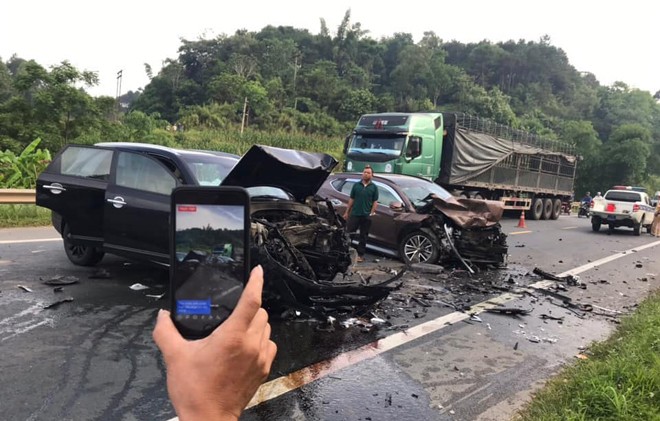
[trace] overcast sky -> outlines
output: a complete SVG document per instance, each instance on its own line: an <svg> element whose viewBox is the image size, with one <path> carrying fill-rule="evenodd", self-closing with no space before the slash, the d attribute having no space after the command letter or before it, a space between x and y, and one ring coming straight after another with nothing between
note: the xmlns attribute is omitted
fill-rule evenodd
<svg viewBox="0 0 660 421"><path fill-rule="evenodd" d="M90 94L116 96L116 71L123 70L122 93L144 87L148 82L143 63L149 63L156 74L165 58L176 58L181 38L193 40L201 36L212 38L220 34L232 34L238 29L257 31L267 25L282 25L308 29L314 34L319 32L321 18L325 19L331 32L335 32L347 9L351 8L351 22L358 22L376 39L399 32L411 33L417 42L430 29L445 41L476 42L486 39L493 42L523 39L537 41L545 34L550 36L551 44L563 49L576 70L593 72L602 85L610 85L617 80L652 93L660 90L660 21L660 2L635 0L621 1L566 0L544 1L517 0L409 1L282 0L222 1L117 0L113 1L53 0L4 1L0 13L0 56L5 62L15 53L24 59L33 59L47 67L67 59L79 69L98 71L101 85L89 90Z"/></svg>
<svg viewBox="0 0 660 421"><path fill-rule="evenodd" d="M182 205L188 207L193 206L196 211L177 212L176 221L177 230L183 230L193 228L202 228L209 226L213 229L222 229L237 230L243 228L244 220L244 209L242 206L226 205L222 206L214 205L198 205Z"/></svg>

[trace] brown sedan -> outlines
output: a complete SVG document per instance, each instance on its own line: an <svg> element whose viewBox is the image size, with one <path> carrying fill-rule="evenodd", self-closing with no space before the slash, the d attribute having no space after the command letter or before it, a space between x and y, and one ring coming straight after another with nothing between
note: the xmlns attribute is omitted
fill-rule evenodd
<svg viewBox="0 0 660 421"><path fill-rule="evenodd" d="M434 263L440 260L460 257L475 263L504 264L507 250L505 238L497 222L502 215L500 202L465 199L457 199L440 186L425 179L403 175L381 173L374 175L373 180L379 191L378 207L372 223L367 246L373 250L398 256L405 262L423 262ZM330 175L318 192L319 196L328 198L341 215L346 208L352 186L362 180L359 173L340 173Z"/></svg>

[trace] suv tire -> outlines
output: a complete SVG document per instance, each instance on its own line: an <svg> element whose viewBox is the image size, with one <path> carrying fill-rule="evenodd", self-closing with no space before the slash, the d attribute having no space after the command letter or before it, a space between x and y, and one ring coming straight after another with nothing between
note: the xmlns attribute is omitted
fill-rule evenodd
<svg viewBox="0 0 660 421"><path fill-rule="evenodd" d="M68 224L64 226L62 234L63 241L65 252L70 261L75 265L82 266L93 266L102 260L104 253L93 247L84 245L73 244L70 239L70 230Z"/></svg>

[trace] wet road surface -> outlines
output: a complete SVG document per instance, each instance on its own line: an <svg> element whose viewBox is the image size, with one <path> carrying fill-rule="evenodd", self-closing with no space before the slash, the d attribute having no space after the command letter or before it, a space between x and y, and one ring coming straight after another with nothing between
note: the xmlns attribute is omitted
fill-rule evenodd
<svg viewBox="0 0 660 421"><path fill-rule="evenodd" d="M549 302L543 293L513 294L505 290L543 281L530 273L535 266L559 274L573 269L587 289L572 287L558 293L572 297L574 301L627 312L659 284L656 238L646 235L634 237L629 229L616 230L614 234L592 233L588 220L564 216L557 222L527 221L528 230L515 228L517 220L505 219L502 224L509 235L510 269L480 273L471 279L464 271L448 271L440 275L413 271L404 275L404 286L380 304L360 313L356 322L353 313L337 314L333 326L301 317L282 320L272 314L273 336L280 350L268 382L260 390L242 419L352 419L507 420L536 387L581 352L581 347L607 336L616 325L610 311L596 309L603 314L577 313ZM97 268L78 268L68 263L59 241L29 241L57 237L53 229L0 230L0 369L3 419L168 419L175 416L166 396L164 367L150 336L157 309L167 306L167 299L152 298L167 290L167 271L107 256ZM527 315L516 316L479 312L477 321L458 309L465 308L483 302L482 308L499 304L533 310ZM387 276L385 270L402 267L398 262L379 256L373 256L355 268L366 276ZM74 276L80 281L57 292L41 282L56 276ZM65 297L75 299L48 310L42 307ZM139 282L151 288L134 292L128 287ZM375 326L369 323L374 316L386 322ZM16 285L28 286L33 292L22 291ZM542 314L563 320L541 319Z"/></svg>

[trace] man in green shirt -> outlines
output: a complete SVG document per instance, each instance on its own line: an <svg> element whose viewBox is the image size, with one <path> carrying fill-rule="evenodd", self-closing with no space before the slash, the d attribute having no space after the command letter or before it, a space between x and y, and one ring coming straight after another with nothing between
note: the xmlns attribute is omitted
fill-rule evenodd
<svg viewBox="0 0 660 421"><path fill-rule="evenodd" d="M374 216L377 205L378 191L376 185L372 183L373 171L371 167L367 165L363 170L361 182L354 185L351 190L348 206L343 216L347 223L347 231L351 233L359 229L359 241L357 249L358 255L357 261L360 262L364 261L363 255L366 249L366 244L371 224L370 216Z"/></svg>

